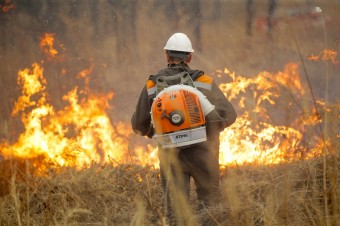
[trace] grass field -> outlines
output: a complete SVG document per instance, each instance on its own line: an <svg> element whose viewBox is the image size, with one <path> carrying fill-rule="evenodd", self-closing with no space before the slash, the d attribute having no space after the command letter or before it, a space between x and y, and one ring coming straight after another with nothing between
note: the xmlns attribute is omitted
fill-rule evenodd
<svg viewBox="0 0 340 226"><path fill-rule="evenodd" d="M78 171L71 168L60 169L60 172L52 172L47 176L42 177L34 176L30 170L30 162L12 162L2 163L2 172L10 171L11 178L6 185L9 190L0 192L7 194L1 197L0 212L0 225L7 225L165 225L164 210L162 203L162 192L159 179L158 171L152 167L133 165L95 165L89 168ZM261 166L251 165L239 167L232 167L222 172L221 185L221 203L217 206L199 211L195 210L197 203L193 187L191 197L191 203L192 213L190 225L284 225L338 225L340 220L339 209L339 157L327 158L327 165L325 169L321 158L271 166ZM326 169L326 181L322 178ZM327 190L322 187L325 181ZM0 187L4 189L4 184Z"/></svg>

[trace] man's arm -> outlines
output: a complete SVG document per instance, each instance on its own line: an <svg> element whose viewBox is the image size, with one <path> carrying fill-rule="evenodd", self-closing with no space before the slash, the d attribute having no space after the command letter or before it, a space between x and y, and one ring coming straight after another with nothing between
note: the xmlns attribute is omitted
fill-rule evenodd
<svg viewBox="0 0 340 226"><path fill-rule="evenodd" d="M236 121L237 115L235 109L225 96L223 92L219 89L215 82L212 83L211 91L207 96L207 97L211 103L215 106L215 109L224 122L223 123L223 127L225 128L231 125Z"/></svg>
<svg viewBox="0 0 340 226"><path fill-rule="evenodd" d="M151 117L150 113L151 105L147 91L146 86L145 86L142 91L139 98L135 111L132 116L131 121L132 128L135 133L143 136L147 135L148 137L152 137L153 133L153 129L151 123Z"/></svg>

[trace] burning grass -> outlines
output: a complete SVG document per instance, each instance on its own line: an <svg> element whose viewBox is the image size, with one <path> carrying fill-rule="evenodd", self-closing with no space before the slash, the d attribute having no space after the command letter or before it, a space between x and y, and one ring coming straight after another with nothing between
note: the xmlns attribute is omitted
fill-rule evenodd
<svg viewBox="0 0 340 226"><path fill-rule="evenodd" d="M158 170L152 167L135 165L94 165L89 168L81 170L76 170L72 168L63 168L56 172L51 172L46 176L34 176L34 167L27 161L13 161L1 162L2 171L1 184L0 225L165 225L164 212L162 201L162 191L159 179ZM333 225L339 224L339 189L340 185L339 174L339 158L327 158L327 190L323 192L323 173L324 167L322 158L306 160L269 166L250 165L228 168L222 171L221 178L221 202L219 206L208 208L199 212L195 211L197 201L192 186L191 205L193 209L192 224L197 226L197 222L208 225L325 225L325 219ZM327 195L329 215L325 218L325 208L324 201L325 195Z"/></svg>

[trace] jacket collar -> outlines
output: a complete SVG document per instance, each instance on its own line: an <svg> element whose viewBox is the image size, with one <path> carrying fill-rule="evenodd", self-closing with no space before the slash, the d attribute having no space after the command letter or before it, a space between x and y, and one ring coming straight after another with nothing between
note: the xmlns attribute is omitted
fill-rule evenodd
<svg viewBox="0 0 340 226"><path fill-rule="evenodd" d="M168 68L175 67L184 67L186 69L190 69L188 65L186 63L182 62L178 64L168 64Z"/></svg>

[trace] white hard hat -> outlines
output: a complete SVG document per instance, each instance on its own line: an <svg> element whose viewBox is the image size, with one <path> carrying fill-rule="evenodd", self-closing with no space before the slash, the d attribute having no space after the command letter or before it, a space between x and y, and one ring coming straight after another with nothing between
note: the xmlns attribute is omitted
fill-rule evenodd
<svg viewBox="0 0 340 226"><path fill-rule="evenodd" d="M176 51L185 52L190 52L190 53L194 52L194 49L192 47L191 41L190 40L187 35L186 35L182 33L175 33L169 38L164 48L164 50Z"/></svg>

